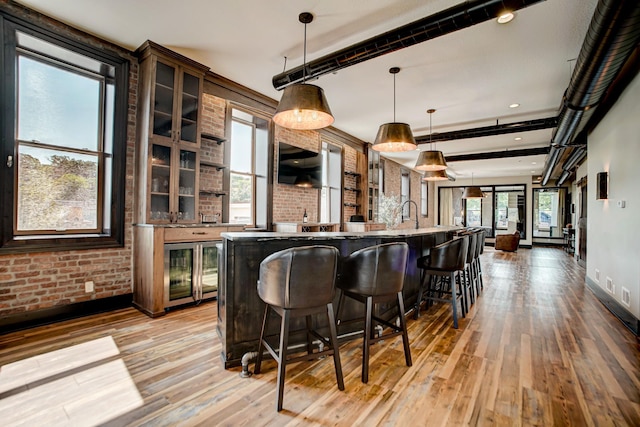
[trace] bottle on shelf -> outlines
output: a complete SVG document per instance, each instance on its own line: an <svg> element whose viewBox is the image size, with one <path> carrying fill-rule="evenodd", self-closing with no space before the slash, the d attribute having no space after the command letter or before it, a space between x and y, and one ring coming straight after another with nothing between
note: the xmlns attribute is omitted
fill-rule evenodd
<svg viewBox="0 0 640 427"><path fill-rule="evenodd" d="M307 223L308 222L308 218L306 209L304 209L303 218L303 223Z"/></svg>

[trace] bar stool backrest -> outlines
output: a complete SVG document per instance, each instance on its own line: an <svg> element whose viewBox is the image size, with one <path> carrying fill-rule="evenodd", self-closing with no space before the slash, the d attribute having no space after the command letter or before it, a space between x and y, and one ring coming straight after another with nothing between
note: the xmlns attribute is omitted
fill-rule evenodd
<svg viewBox="0 0 640 427"><path fill-rule="evenodd" d="M267 304L288 309L308 308L322 306L332 302L335 292L335 281L339 251L336 247L316 245L318 246L306 246L287 249L271 254L260 263L259 278L257 289L260 298Z"/></svg>
<svg viewBox="0 0 640 427"><path fill-rule="evenodd" d="M478 258L481 253L483 253L484 243L485 239L484 238L484 230L478 230L476 234L477 234L477 246L475 254L475 258Z"/></svg>
<svg viewBox="0 0 640 427"><path fill-rule="evenodd" d="M404 242L395 242L368 247L355 251L343 260L338 287L344 290L354 292L359 294L375 296L396 294L402 290L408 257L408 245Z"/></svg>
<svg viewBox="0 0 640 427"><path fill-rule="evenodd" d="M469 235L462 235L458 237L432 248L430 254L430 261L429 268L432 268L445 271L455 271L464 269L469 246Z"/></svg>

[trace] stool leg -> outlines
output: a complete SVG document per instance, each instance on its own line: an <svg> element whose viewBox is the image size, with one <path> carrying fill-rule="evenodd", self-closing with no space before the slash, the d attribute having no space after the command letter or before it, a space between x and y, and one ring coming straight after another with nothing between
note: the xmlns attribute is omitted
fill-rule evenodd
<svg viewBox="0 0 640 427"><path fill-rule="evenodd" d="M452 302L454 328L458 329L457 307L457 298L456 283L455 272L451 272L450 275Z"/></svg>
<svg viewBox="0 0 640 427"><path fill-rule="evenodd" d="M404 314L405 313L404 308L403 297L402 292L398 292L397 297L399 316L400 326L402 330L402 334L403 344L405 356L406 366L412 366L412 362L411 358L409 342L406 324L406 320Z"/></svg>
<svg viewBox="0 0 640 427"><path fill-rule="evenodd" d="M372 296L368 296L366 301L365 318L365 327L363 345L363 359L361 379L363 383L368 383L369 360L369 356L370 338L372 333L373 313L373 300Z"/></svg>
<svg viewBox="0 0 640 427"><path fill-rule="evenodd" d="M307 314L306 318L307 338L307 351L308 355L313 353L312 337L313 323L312 316Z"/></svg>
<svg viewBox="0 0 640 427"><path fill-rule="evenodd" d="M420 314L420 306L422 301L422 297L424 292L425 284L424 282L426 277L426 273L425 270L421 270L420 280L420 284L417 299L415 304L414 313L414 319L418 319Z"/></svg>
<svg viewBox="0 0 640 427"><path fill-rule="evenodd" d="M341 310L344 302L344 298L345 296L343 291L340 291L340 295L336 312L337 323L335 324L339 325L341 323L341 319L340 314L341 316Z"/></svg>
<svg viewBox="0 0 640 427"><path fill-rule="evenodd" d="M337 337L337 331L334 313L332 303L328 303L327 306L327 311L329 324L330 340L333 351L334 365L336 376L338 386L339 390L344 390L344 386L343 375L341 365L338 342Z"/></svg>
<svg viewBox="0 0 640 427"><path fill-rule="evenodd" d="M259 342L256 361L254 369L255 375L260 373L262 359L263 345L263 341L266 331L267 327L267 323L269 308L268 303L265 307L265 309L260 337Z"/></svg>
<svg viewBox="0 0 640 427"><path fill-rule="evenodd" d="M281 411L283 406L283 402L284 380L286 369L287 352L290 316L289 310L285 309L282 317L280 337L280 343L277 380L277 412Z"/></svg>

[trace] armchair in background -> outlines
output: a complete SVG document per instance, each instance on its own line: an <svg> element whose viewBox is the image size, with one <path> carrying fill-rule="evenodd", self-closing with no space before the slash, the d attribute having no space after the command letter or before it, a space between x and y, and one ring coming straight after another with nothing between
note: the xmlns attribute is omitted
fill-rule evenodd
<svg viewBox="0 0 640 427"><path fill-rule="evenodd" d="M501 234L496 236L495 241L495 249L497 250L510 251L515 252L518 248L520 239L520 235L519 231L516 231L512 234Z"/></svg>

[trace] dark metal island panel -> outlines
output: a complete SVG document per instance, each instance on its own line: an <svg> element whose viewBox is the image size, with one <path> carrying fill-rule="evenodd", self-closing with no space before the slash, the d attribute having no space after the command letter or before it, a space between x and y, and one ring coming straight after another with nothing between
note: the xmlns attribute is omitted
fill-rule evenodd
<svg viewBox="0 0 640 427"><path fill-rule="evenodd" d="M240 365L241 359L246 352L256 352L264 310L264 304L259 298L256 288L261 261L272 253L291 247L311 245L329 245L339 249L342 258L359 249L377 244L395 242L406 242L409 246L409 257L403 293L407 312L414 305L419 287L419 272L416 266L416 259L421 256L425 250L450 239L457 227L434 227L414 230L390 230L354 233L342 232L288 233L264 232L236 232L222 233L222 250L219 255L218 323L217 329L222 345L221 357L226 368ZM347 322L364 316L364 306L350 299L346 299L342 312L342 319L338 330L339 336L363 330L363 322ZM384 306L379 307L379 316L390 318L395 315L393 304L388 307ZM290 345L302 344L307 337L304 333L297 334L293 333L290 339ZM292 324L292 330L304 330L304 319L300 318ZM279 321L271 321L269 335L278 333ZM316 320L322 329L326 324L326 316L319 316ZM338 289L333 302L336 310L340 292Z"/></svg>

